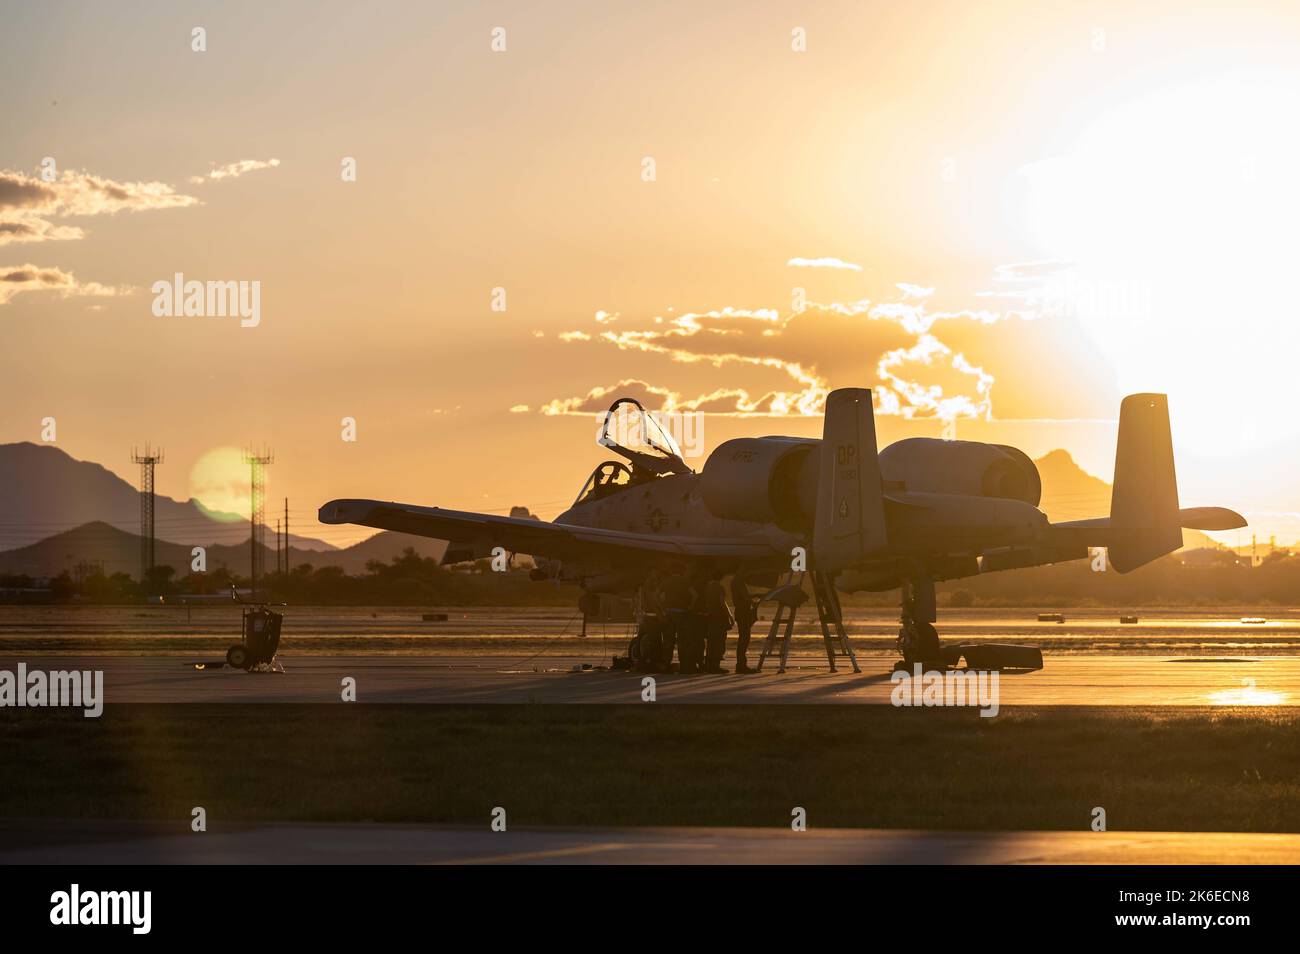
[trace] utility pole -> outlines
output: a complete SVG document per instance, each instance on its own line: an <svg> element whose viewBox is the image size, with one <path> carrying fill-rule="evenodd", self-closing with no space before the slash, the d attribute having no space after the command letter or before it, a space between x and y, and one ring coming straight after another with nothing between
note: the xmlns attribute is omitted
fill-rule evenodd
<svg viewBox="0 0 1300 954"><path fill-rule="evenodd" d="M276 537L276 574L281 574L281 523L280 518L277 518Z"/></svg>
<svg viewBox="0 0 1300 954"><path fill-rule="evenodd" d="M252 597L256 601L258 580L263 570L264 529L265 517L264 511L265 467L275 461L272 453L268 447L259 452L251 448L244 455L244 462L250 465L250 573Z"/></svg>
<svg viewBox="0 0 1300 954"><path fill-rule="evenodd" d="M284 516L283 520L284 532L284 572L287 577L290 569L289 556L289 517L288 498L284 497Z"/></svg>
<svg viewBox="0 0 1300 954"><path fill-rule="evenodd" d="M150 575L155 562L154 475L155 465L164 460L162 449L155 450L146 444L142 453L133 447L132 452L132 461L140 465L141 472L140 489L140 567L140 579L142 591L147 594Z"/></svg>

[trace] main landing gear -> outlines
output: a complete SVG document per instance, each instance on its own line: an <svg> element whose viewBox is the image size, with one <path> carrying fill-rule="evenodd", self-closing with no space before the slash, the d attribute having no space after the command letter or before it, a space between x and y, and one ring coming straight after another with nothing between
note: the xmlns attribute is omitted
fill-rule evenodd
<svg viewBox="0 0 1300 954"><path fill-rule="evenodd" d="M920 663L926 668L948 668L934 623L937 617L934 581L927 576L919 575L903 581L902 592L901 627L899 631L897 647L903 659L895 664L894 669L911 671L916 663Z"/></svg>
<svg viewBox="0 0 1300 954"><path fill-rule="evenodd" d="M914 672L918 664L926 671L937 670L942 671L957 667L964 657L967 669L1010 671L1031 671L1043 668L1041 650L1035 647L980 642L941 645L934 623L937 617L934 579L924 572L918 572L903 581L898 649L903 658L894 664L894 671Z"/></svg>

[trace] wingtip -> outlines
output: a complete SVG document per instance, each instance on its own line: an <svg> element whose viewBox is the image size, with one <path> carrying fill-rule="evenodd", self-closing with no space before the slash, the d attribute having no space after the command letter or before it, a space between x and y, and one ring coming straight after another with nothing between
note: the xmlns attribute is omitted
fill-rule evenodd
<svg viewBox="0 0 1300 954"><path fill-rule="evenodd" d="M318 511L318 520L323 524L341 524L357 522L357 518L369 510L373 502L369 501L352 499L336 499L323 504Z"/></svg>

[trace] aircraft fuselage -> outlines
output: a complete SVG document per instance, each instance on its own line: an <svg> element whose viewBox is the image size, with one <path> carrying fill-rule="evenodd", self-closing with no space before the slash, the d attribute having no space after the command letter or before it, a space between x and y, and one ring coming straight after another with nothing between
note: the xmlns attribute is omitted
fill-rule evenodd
<svg viewBox="0 0 1300 954"><path fill-rule="evenodd" d="M979 573L978 555L985 550L1036 545L1049 521L1040 509L1012 499L902 491L892 493L886 503L887 548L845 573L844 582L852 589L889 589L898 585L898 573L918 560L928 564L937 579L950 579ZM663 476L608 490L595 499L579 501L557 517L554 523L666 536L733 538L753 534L787 542L790 555L743 566L746 571L776 574L788 568L795 546L808 546L810 534L794 532L770 523L725 519L714 516L701 499L698 474ZM635 586L635 575L598 565L564 566L563 579L602 589L623 589ZM710 560L719 572L730 572L743 567Z"/></svg>

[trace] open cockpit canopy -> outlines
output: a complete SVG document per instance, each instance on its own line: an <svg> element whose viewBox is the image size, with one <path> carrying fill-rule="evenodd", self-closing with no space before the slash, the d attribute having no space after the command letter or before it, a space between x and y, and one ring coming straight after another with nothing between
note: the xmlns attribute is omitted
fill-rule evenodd
<svg viewBox="0 0 1300 954"><path fill-rule="evenodd" d="M678 444L652 413L648 413L636 399L624 397L616 401L605 414L598 443L615 451L632 463L634 472L641 471L653 476L692 473L683 458Z"/></svg>

